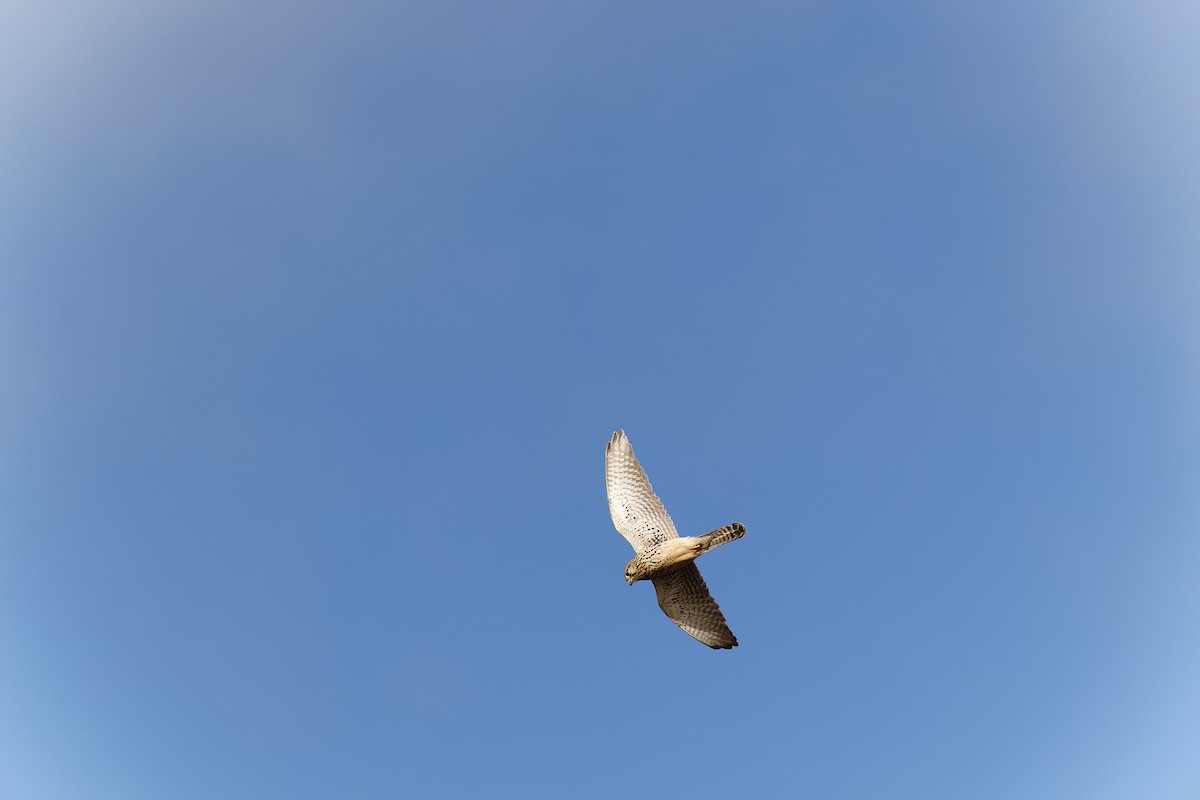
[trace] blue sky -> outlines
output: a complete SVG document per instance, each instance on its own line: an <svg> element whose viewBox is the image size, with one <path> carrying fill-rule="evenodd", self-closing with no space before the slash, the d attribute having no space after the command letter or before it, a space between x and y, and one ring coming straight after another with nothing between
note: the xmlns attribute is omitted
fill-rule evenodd
<svg viewBox="0 0 1200 800"><path fill-rule="evenodd" d="M641 797L665 790L697 797L1195 798L1200 791L1199 537L1200 403L1200 96L1195 87L1200 15L1185 3L826 3L327 3L87 4L65 0L7 13L0 37L0 756L0 796L18 798ZM623 427L681 531L696 534L739 519L749 534L701 563L742 647L718 653L696 644L658 612L651 587L623 583L629 547L613 529L604 499L603 444Z"/></svg>

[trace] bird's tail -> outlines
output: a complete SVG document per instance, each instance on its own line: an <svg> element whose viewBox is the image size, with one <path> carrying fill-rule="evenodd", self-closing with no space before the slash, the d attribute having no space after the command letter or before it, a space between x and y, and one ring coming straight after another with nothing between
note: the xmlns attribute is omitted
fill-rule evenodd
<svg viewBox="0 0 1200 800"><path fill-rule="evenodd" d="M703 553L742 537L746 532L745 526L740 523L732 523L702 536L697 537L700 541L699 553Z"/></svg>

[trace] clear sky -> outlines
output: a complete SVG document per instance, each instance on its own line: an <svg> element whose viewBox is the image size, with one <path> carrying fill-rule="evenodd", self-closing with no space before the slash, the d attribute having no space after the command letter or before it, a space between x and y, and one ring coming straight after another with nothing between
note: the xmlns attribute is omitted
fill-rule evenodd
<svg viewBox="0 0 1200 800"><path fill-rule="evenodd" d="M0 797L16 800L475 797L759 797L1077 800L1200 798L1200 226L1200 14L1190 2L503 2L94 3L52 0L0 13ZM651 586L621 579L631 549L613 528L604 499L603 445L623 427L683 534L742 520L749 533L700 563L742 646L720 653L693 642L658 611Z"/></svg>

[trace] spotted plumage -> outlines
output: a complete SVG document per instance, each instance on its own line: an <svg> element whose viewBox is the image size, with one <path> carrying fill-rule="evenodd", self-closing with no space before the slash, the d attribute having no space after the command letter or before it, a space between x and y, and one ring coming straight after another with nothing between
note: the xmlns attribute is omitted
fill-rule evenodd
<svg viewBox="0 0 1200 800"><path fill-rule="evenodd" d="M744 535L746 528L740 523L734 523L699 537L679 537L673 522L653 490L633 451L624 431L617 431L606 447L606 482L609 506L615 528L634 548L635 556L626 567L625 578L630 585L646 578L653 582L660 607L668 617L687 633L713 649L730 649L738 644L716 602L712 597L694 562L701 554Z"/></svg>

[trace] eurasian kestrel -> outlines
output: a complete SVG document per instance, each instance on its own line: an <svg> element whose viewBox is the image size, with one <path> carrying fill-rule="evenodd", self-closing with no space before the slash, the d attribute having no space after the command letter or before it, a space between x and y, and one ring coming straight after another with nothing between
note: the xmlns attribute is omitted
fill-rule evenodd
<svg viewBox="0 0 1200 800"><path fill-rule="evenodd" d="M655 587L660 607L668 617L689 635L712 648L730 649L738 643L694 562L698 556L720 545L744 536L746 528L740 523L734 523L699 537L679 537L674 525L635 456L629 440L622 429L615 433L606 447L606 482L609 507L616 530L633 546L636 554L626 567L625 578L630 585L639 580L651 579Z"/></svg>

